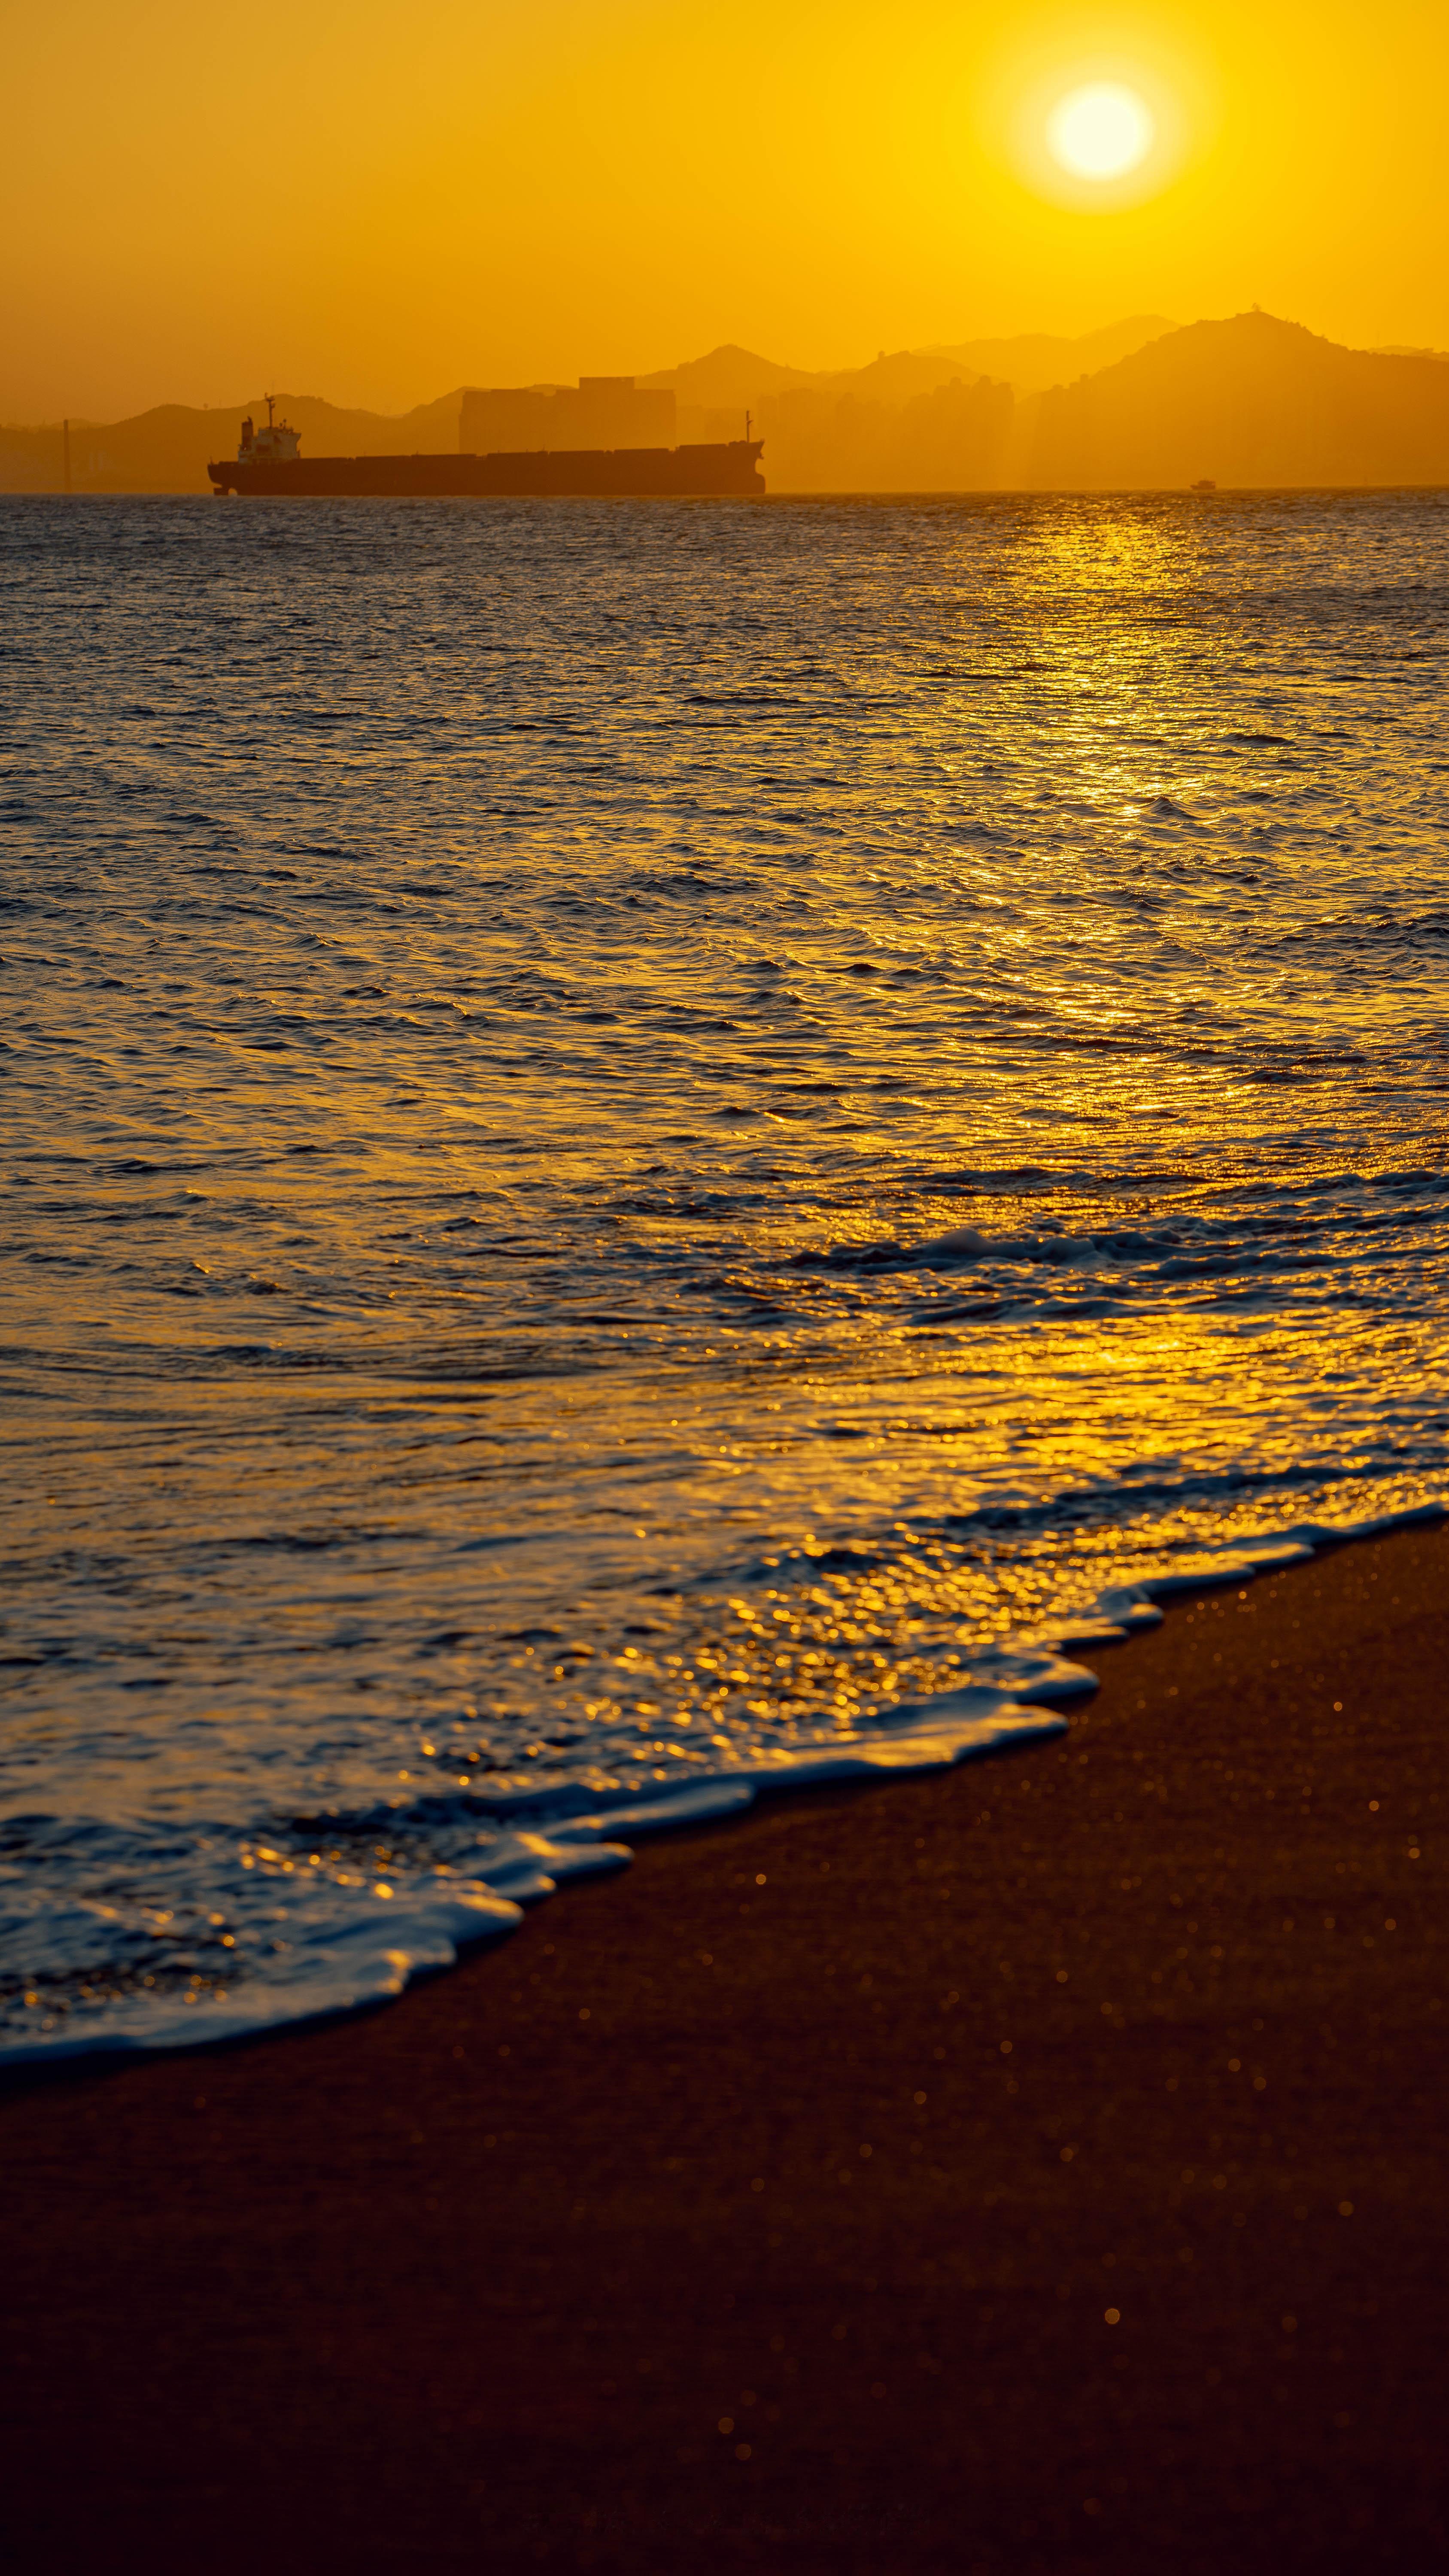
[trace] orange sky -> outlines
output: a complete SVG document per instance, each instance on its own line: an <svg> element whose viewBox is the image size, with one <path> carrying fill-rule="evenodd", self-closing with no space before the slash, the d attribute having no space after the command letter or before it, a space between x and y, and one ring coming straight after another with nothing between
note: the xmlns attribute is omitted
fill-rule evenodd
<svg viewBox="0 0 1449 2576"><path fill-rule="evenodd" d="M1343 340L1449 346L1443 99L1449 79L1449 13L1439 0L1229 0L1231 5L1090 10L847 0L695 0L689 9L634 0L305 0L241 13L197 0L57 0L8 27L4 154L0 154L0 418L111 417L163 400L222 402L272 384L395 409L464 381L506 382L667 365L729 338L804 366L854 363L889 348L1027 328L1076 331L1144 309L1187 320L1259 302ZM1072 78L1138 78L1173 111L1173 163L1140 201L1097 208L1044 194L1024 129Z"/></svg>

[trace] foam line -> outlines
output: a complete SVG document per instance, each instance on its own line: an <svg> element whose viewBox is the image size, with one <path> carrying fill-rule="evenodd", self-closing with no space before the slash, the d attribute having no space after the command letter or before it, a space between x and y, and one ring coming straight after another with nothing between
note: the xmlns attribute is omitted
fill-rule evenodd
<svg viewBox="0 0 1449 2576"><path fill-rule="evenodd" d="M522 1906L544 1900L566 1881L628 1866L633 1838L743 1814L759 1797L949 1768L967 1760L1020 1749L1065 1732L1068 1721L1043 1701L1080 1697L1098 1688L1098 1676L1057 1652L1059 1646L1114 1642L1162 1618L1156 1602L1192 1590L1246 1583L1340 1545L1445 1518L1446 1506L1436 1503L1345 1525L1303 1525L1177 1559L1125 1586L1106 1588L1081 1621L1017 1641L990 1658L995 1679L875 1710L869 1731L812 1746L779 1750L642 1795L634 1789L613 1800L574 1782L553 1797L534 1789L496 1796L479 1820L503 1823L504 1831L471 1855L471 1876L427 1881L382 1912L369 1908L346 1927L299 1925L297 1950L286 1970L238 1989L236 2005L213 2002L183 2018L160 2017L150 2001L120 2007L102 2031L37 2036L3 2052L0 2063L14 2067L88 2055L203 2046L328 2018L392 2000L417 1977L452 1966L463 1950L510 1935L523 1922Z"/></svg>
<svg viewBox="0 0 1449 2576"><path fill-rule="evenodd" d="M508 1936L523 1919L520 1905L476 1885L400 1907L385 1916L366 1916L301 1960L286 1981L249 1983L240 1989L237 2010L216 2002L182 2019L158 2021L153 2008L116 2012L102 2032L39 2038L5 2051L3 2062L8 2068L88 2055L130 2055L160 2049L193 2048L289 2028L394 2000L418 1975L454 1966L461 1949Z"/></svg>

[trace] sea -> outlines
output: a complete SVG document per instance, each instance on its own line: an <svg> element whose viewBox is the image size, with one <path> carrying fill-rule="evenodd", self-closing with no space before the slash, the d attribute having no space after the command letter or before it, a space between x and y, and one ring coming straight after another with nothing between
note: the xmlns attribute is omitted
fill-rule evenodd
<svg viewBox="0 0 1449 2576"><path fill-rule="evenodd" d="M1090 1642L1158 1617L1163 1597L1438 1509L1449 1490L1449 494L644 501L0 501L0 1069L4 1082L0 2039L11 2059L192 2044L375 2003L474 1943L514 1935L561 1882L626 1864L636 1835L821 1781L932 1767L1038 1740L1091 1683Z"/></svg>

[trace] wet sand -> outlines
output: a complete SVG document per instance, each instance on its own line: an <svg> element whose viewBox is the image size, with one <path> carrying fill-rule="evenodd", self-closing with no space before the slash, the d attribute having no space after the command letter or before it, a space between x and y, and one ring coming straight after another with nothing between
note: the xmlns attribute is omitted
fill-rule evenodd
<svg viewBox="0 0 1449 2576"><path fill-rule="evenodd" d="M915 1782L764 1804L742 1823L641 1847L631 1872L560 1895L511 1942L367 2018L248 2047L12 2086L4 2096L4 2519L15 2569L612 2569L1027 2572L1410 2570L1442 2560L1446 2537L1446 2120L1449 1531L1413 1529L1172 1610L1161 1630L1092 1656L1104 1687L1054 1745Z"/></svg>

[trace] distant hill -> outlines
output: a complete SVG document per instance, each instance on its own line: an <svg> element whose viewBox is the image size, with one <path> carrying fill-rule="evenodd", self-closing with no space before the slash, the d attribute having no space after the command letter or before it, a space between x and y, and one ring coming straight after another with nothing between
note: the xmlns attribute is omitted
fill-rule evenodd
<svg viewBox="0 0 1449 2576"><path fill-rule="evenodd" d="M1444 484L1449 481L1449 368L1438 357L1349 350L1290 322L1257 311L1172 332L1112 367L1040 397L1025 475L1035 488L1181 488L1203 477L1234 487Z"/></svg>
<svg viewBox="0 0 1449 2576"><path fill-rule="evenodd" d="M1449 363L1439 352L1352 350L1258 311L1181 328L1141 315L1076 340L1037 335L885 353L858 369L807 372L730 345L640 381L676 393L681 441L740 438L747 408L765 445L765 471L772 492L997 490L1002 489L1183 489L1202 478L1227 487L1449 484ZM207 412L169 404L117 424L72 423L72 478L79 492L208 492L207 460L235 454L243 413L265 419L264 400ZM456 391L399 416L343 409L312 396L279 396L279 408L302 433L304 454L448 453L457 447L461 394ZM0 429L0 491L55 491L62 488L62 431L56 423L39 429Z"/></svg>
<svg viewBox="0 0 1449 2576"><path fill-rule="evenodd" d="M795 368L732 344L638 379L644 387L674 390L682 441L742 437L746 410L770 443L769 471L773 489L925 488L956 478L999 480L1009 452L999 401L970 413L953 392L994 376L1020 391L1070 379L1174 327L1160 317L1133 318L1077 340L1035 335L937 349L885 351L859 368L817 371ZM72 480L77 492L208 491L207 461L236 453L242 417L266 418L264 397L206 411L169 404L117 423L71 422ZM461 392L456 391L397 416L337 407L317 396L277 396L278 411L302 432L304 454L440 453L456 448ZM0 491L63 489L61 428L56 422L40 428L0 428Z"/></svg>
<svg viewBox="0 0 1449 2576"><path fill-rule="evenodd" d="M885 438L882 422L951 388L979 383L980 375L946 352L881 352L875 360L855 369L813 372L789 368L736 347L723 347L701 359L640 381L676 392L680 441L713 441L742 437L748 412L755 433L766 438L772 490L860 488L861 474L884 476L873 488L900 488L886 461L887 450L897 454L897 469L912 478L905 488L918 488L927 465L909 462L911 442ZM861 427L867 413L876 422L873 429Z"/></svg>
<svg viewBox="0 0 1449 2576"><path fill-rule="evenodd" d="M242 418L267 419L264 397L234 406L206 409L167 404L114 424L70 423L73 489L93 493L212 491L205 471L208 461L236 455ZM337 407L316 396L286 394L275 397L277 412L303 433L304 454L438 453L456 451L461 394L457 391L397 417ZM56 491L63 488L63 441L60 423L36 429L0 428L0 491Z"/></svg>
<svg viewBox="0 0 1449 2576"><path fill-rule="evenodd" d="M1043 391L1112 365L1178 327L1163 316L1137 316L1075 339L1036 334L978 340L927 353L953 362L957 367L1008 381L1018 394Z"/></svg>
<svg viewBox="0 0 1449 2576"><path fill-rule="evenodd" d="M972 384L984 377L1008 383L1017 395L1071 382L1086 372L1109 365L1177 327L1163 316L1137 316L1076 339L1034 334L913 350L880 351L875 359L855 368L809 371L789 367L729 343L705 356L639 379L644 386L675 391L682 422L687 413L691 426L681 428L681 437L740 436L739 416L747 407L760 419L772 401L791 393L841 396L899 407L956 383Z"/></svg>
<svg viewBox="0 0 1449 2576"><path fill-rule="evenodd" d="M723 344L704 356L636 379L643 389L674 390L680 406L735 409L758 403L766 394L779 393L812 383L810 372L777 363L733 344Z"/></svg>
<svg viewBox="0 0 1449 2576"><path fill-rule="evenodd" d="M853 394L862 399L903 402L963 377L973 380L986 370L965 365L959 352L945 350L880 352L875 360L855 368L815 371L790 368L734 346L725 346L700 359L638 380L646 386L674 390L681 408L736 411L746 405L756 410L767 399L798 391Z"/></svg>

